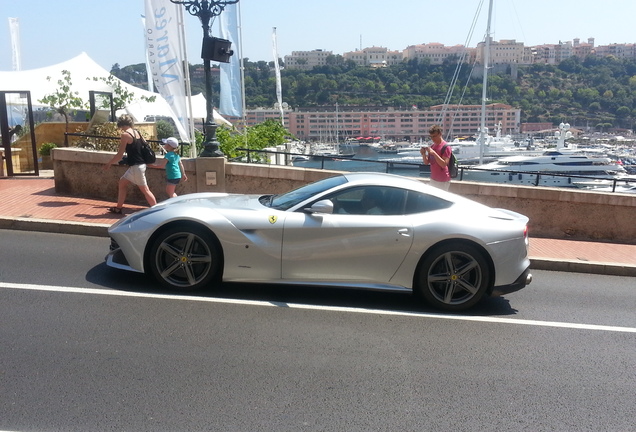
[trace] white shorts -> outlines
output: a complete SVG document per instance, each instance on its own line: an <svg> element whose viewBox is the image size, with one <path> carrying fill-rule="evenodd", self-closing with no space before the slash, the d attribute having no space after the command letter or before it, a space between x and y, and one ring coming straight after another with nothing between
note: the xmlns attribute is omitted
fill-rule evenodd
<svg viewBox="0 0 636 432"><path fill-rule="evenodd" d="M430 179L430 185L446 191L448 191L450 186L450 181L442 182L436 181L432 179Z"/></svg>
<svg viewBox="0 0 636 432"><path fill-rule="evenodd" d="M123 178L138 186L147 186L147 181L145 176L146 168L146 164L141 164L139 165L134 165L129 167L122 177Z"/></svg>

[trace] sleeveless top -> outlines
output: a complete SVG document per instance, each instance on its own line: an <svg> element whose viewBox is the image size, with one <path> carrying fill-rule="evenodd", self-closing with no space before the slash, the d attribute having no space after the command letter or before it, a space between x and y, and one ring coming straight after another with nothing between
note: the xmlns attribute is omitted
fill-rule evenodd
<svg viewBox="0 0 636 432"><path fill-rule="evenodd" d="M141 151L142 144L141 143L141 139L136 138L133 134L127 131L127 133L132 136L133 140L132 143L126 145L127 165L132 166L146 164L142 156Z"/></svg>

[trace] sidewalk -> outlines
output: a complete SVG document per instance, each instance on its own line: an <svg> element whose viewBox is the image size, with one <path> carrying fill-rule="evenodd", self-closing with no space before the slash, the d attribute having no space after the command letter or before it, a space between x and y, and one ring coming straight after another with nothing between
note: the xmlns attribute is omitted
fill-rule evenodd
<svg viewBox="0 0 636 432"><path fill-rule="evenodd" d="M53 180L52 176L0 178L0 229L12 229L99 236L106 237L108 227L123 216L108 213L106 209L115 203L93 199L59 195L55 192ZM535 238L530 237L530 258L534 269L626 276L636 276L636 245L632 245ZM145 207L125 204L124 214L132 213Z"/></svg>

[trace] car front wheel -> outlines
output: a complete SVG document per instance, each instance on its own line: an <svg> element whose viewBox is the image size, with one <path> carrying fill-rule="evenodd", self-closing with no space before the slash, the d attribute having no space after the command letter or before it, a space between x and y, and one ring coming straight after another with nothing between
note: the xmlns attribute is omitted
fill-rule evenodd
<svg viewBox="0 0 636 432"><path fill-rule="evenodd" d="M198 290L210 284L218 275L220 267L220 256L214 236L209 232L199 227L173 227L163 232L157 236L152 244L148 261L150 273L166 288L188 291Z"/></svg>
<svg viewBox="0 0 636 432"><path fill-rule="evenodd" d="M491 282L490 271L482 252L473 246L464 244L446 244L432 250L421 263L418 270L417 281L418 292L428 303L437 308L452 311L459 311L472 307L484 296Z"/></svg>

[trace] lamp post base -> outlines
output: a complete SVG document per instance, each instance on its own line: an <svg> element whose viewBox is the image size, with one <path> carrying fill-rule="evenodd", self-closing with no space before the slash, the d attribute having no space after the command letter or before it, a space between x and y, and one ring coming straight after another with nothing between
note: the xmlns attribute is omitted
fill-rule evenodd
<svg viewBox="0 0 636 432"><path fill-rule="evenodd" d="M200 157L225 157L224 153L219 149L219 143L216 139L216 133L217 125L214 123L206 123L204 127L205 133L205 140L203 144L203 149L199 156Z"/></svg>

